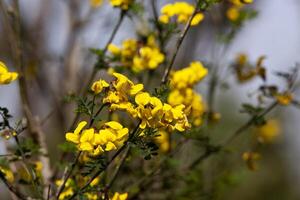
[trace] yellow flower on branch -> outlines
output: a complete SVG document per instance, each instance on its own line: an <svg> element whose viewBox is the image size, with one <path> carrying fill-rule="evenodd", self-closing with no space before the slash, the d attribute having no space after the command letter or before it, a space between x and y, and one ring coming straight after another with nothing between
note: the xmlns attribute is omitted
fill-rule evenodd
<svg viewBox="0 0 300 200"><path fill-rule="evenodd" d="M168 152L170 148L169 133L165 131L159 131L159 136L155 137L155 141L159 146L159 150L164 153Z"/></svg>
<svg viewBox="0 0 300 200"><path fill-rule="evenodd" d="M265 122L267 123L263 125L256 128L256 130L255 130L258 141L262 143L270 143L274 142L274 140L280 135L281 129L280 131L280 126L278 121L274 119L272 119Z"/></svg>
<svg viewBox="0 0 300 200"><path fill-rule="evenodd" d="M294 97L294 95L292 93L288 92L283 92L285 93L281 93L275 94L275 98L278 102L279 104L287 106L288 105L293 101Z"/></svg>
<svg viewBox="0 0 300 200"><path fill-rule="evenodd" d="M14 72L9 72L7 67L4 63L0 61L0 84L8 84L17 79L18 77L18 73Z"/></svg>
<svg viewBox="0 0 300 200"><path fill-rule="evenodd" d="M101 79L97 81L92 84L91 89L95 94L97 94L101 93L103 89L109 87L109 84L104 80Z"/></svg>
<svg viewBox="0 0 300 200"><path fill-rule="evenodd" d="M192 62L189 66L181 70L176 71L171 74L171 81L170 83L172 88L183 89L189 87L193 87L194 85L200 81L207 75L208 71L202 64L201 62Z"/></svg>
<svg viewBox="0 0 300 200"><path fill-rule="evenodd" d="M115 192L113 196L110 200L126 200L128 196L128 193L121 193L123 194L116 192Z"/></svg>
<svg viewBox="0 0 300 200"><path fill-rule="evenodd" d="M0 171L4 176L6 180L10 183L12 183L14 180L14 176L11 170L7 168L0 166Z"/></svg>
<svg viewBox="0 0 300 200"><path fill-rule="evenodd" d="M171 18L176 16L177 18L177 22L180 23L187 23L189 19L192 15L195 9L196 8L192 5L188 3L184 2L176 2L173 4L167 4L163 7L161 9L161 14L159 18L159 20L160 22L165 24L169 23ZM203 14L199 12L194 17L191 22L191 26L193 26L197 25L204 19L204 15Z"/></svg>
<svg viewBox="0 0 300 200"><path fill-rule="evenodd" d="M123 10L128 10L128 9L130 5L133 1L134 0L110 0L110 3L112 6L121 8Z"/></svg>
<svg viewBox="0 0 300 200"><path fill-rule="evenodd" d="M118 58L120 61L121 66L127 67L132 69L133 71L138 73L142 71L147 69L151 70L155 69L164 61L165 57L158 47L155 41L155 37L152 35L148 36L148 37L146 42L140 41L138 41L134 39L128 39L124 41L123 42L121 47L119 47L111 43L108 47L109 52L114 56Z"/></svg>
<svg viewBox="0 0 300 200"><path fill-rule="evenodd" d="M129 133L128 129L123 127L119 122L112 121L105 123L103 128L97 133L94 128L85 129L83 130L87 123L84 121L79 123L79 124L73 133L67 133L66 136L67 141L77 144L77 148L81 151L90 153L92 155L98 155L106 151L111 151L116 149L122 146L124 142L127 138Z"/></svg>

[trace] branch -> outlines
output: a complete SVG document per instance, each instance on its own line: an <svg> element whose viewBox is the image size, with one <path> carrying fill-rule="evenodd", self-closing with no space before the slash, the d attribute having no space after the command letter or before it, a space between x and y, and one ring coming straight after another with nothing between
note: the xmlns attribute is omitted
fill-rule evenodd
<svg viewBox="0 0 300 200"><path fill-rule="evenodd" d="M58 200L65 187L65 185L67 181L71 175L77 163L82 152L83 151L79 151L75 159L71 165L70 168L70 170L66 169L64 174L63 177L63 181L62 185L58 188L58 191L56 195L56 197Z"/></svg>
<svg viewBox="0 0 300 200"><path fill-rule="evenodd" d="M12 193L18 197L19 199L23 200L27 200L28 198L16 189L13 185L8 182L2 173L0 173L0 178L5 185L9 190Z"/></svg>

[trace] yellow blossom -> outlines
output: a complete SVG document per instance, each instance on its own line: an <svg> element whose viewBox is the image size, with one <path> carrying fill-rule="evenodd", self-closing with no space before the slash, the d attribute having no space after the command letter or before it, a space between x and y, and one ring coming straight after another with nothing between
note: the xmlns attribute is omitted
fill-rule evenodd
<svg viewBox="0 0 300 200"><path fill-rule="evenodd" d="M108 51L112 53L114 55L119 55L121 53L121 49L117 46L113 44L109 44L108 47Z"/></svg>
<svg viewBox="0 0 300 200"><path fill-rule="evenodd" d="M11 170L7 168L0 166L0 170L2 174L3 173L5 177L6 180L10 183L12 183L14 180L14 176Z"/></svg>
<svg viewBox="0 0 300 200"><path fill-rule="evenodd" d="M79 134L83 128L87 125L87 122L85 121L83 121L79 123L77 127L73 133L72 132L66 133L66 140L74 143L77 144L79 143L80 136Z"/></svg>
<svg viewBox="0 0 300 200"><path fill-rule="evenodd" d="M167 4L163 7L161 9L161 14L159 18L159 21L162 23L169 23L170 19L171 18L175 16L177 17L177 22L180 23L187 23L189 19L192 15L195 9L196 8L192 5L188 3L184 2L176 2L172 4ZM191 26L194 26L198 24L204 19L204 15L201 13L197 13L194 17L191 22Z"/></svg>
<svg viewBox="0 0 300 200"><path fill-rule="evenodd" d="M265 122L267 123L259 127L255 130L258 141L262 143L271 143L279 136L280 132L280 128L279 123L277 120L272 119Z"/></svg>
<svg viewBox="0 0 300 200"><path fill-rule="evenodd" d="M121 193L123 194L116 192L115 192L113 196L110 200L126 200L128 196L128 193Z"/></svg>
<svg viewBox="0 0 300 200"><path fill-rule="evenodd" d="M119 7L124 10L127 10L132 2L132 0L110 0L110 4L115 7Z"/></svg>
<svg viewBox="0 0 300 200"><path fill-rule="evenodd" d="M17 79L18 77L18 73L14 72L9 72L6 66L3 62L0 61L0 84L8 84Z"/></svg>
<svg viewBox="0 0 300 200"><path fill-rule="evenodd" d="M280 103L281 105L285 105L285 106L290 104L292 102L293 98L293 94L289 92L287 92L280 94L281 93L276 94L275 97L279 104Z"/></svg>
<svg viewBox="0 0 300 200"><path fill-rule="evenodd" d="M102 5L103 1L104 0L90 0L90 5L95 8L96 8Z"/></svg>
<svg viewBox="0 0 300 200"><path fill-rule="evenodd" d="M164 153L168 152L170 148L169 133L168 133L165 131L159 131L159 136L155 137L155 141L159 146L159 150Z"/></svg>
<svg viewBox="0 0 300 200"><path fill-rule="evenodd" d="M128 129L123 127L119 122L112 121L105 123L103 128L96 132L94 128L91 128L82 130L87 123L83 121L79 123L78 127L75 129L74 133L66 133L66 139L71 142L75 143L80 151L87 152L94 156L102 153L105 151L111 151L121 147L128 136Z"/></svg>
<svg viewBox="0 0 300 200"><path fill-rule="evenodd" d="M162 54L156 43L155 38L153 35L149 35L146 44L144 41L143 43L138 41L134 39L129 39L125 40L122 44L122 47L119 47L111 43L108 47L108 51L115 56L120 60L121 66L127 67L131 68L134 72L140 72L143 70L149 69L151 70L156 68L163 62L165 58L164 54Z"/></svg>
<svg viewBox="0 0 300 200"><path fill-rule="evenodd" d="M191 87L201 80L207 75L208 71L202 64L201 62L192 62L189 66L181 70L176 71L171 74L171 87L173 87L179 89L190 87Z"/></svg>
<svg viewBox="0 0 300 200"><path fill-rule="evenodd" d="M236 7L232 7L230 8L226 11L226 15L228 19L232 21L236 21L239 17L240 16L240 12L238 8Z"/></svg>
<svg viewBox="0 0 300 200"><path fill-rule="evenodd" d="M59 200L63 200L66 199L74 194L74 190L73 189L72 184L74 184L74 181L73 180L69 178L66 182L65 185L65 189L64 187L63 193L62 191L59 197ZM63 180L56 180L55 183L57 187L59 187L63 184Z"/></svg>
<svg viewBox="0 0 300 200"><path fill-rule="evenodd" d="M166 128L172 130L176 129L179 131L183 131L188 128L189 128L189 124L186 117L185 113L183 111L184 106L182 105L177 106L173 107L170 105L165 103L163 104L159 99L155 97L151 97L148 93L143 92L136 95L135 100L136 104L138 105L137 110L137 115L142 121L139 128L145 129L147 126L153 128L159 128L161 129Z"/></svg>
<svg viewBox="0 0 300 200"><path fill-rule="evenodd" d="M256 161L260 159L261 157L262 156L258 153L254 152L246 152L244 153L243 153L242 157L244 161L245 161L248 168L253 171L257 170L257 165Z"/></svg>
<svg viewBox="0 0 300 200"><path fill-rule="evenodd" d="M133 59L133 70L137 72L139 72L145 69L154 69L158 67L158 65L164 61L164 56L157 48L147 47L147 46L139 49L139 54L135 55Z"/></svg>
<svg viewBox="0 0 300 200"><path fill-rule="evenodd" d="M104 80L101 79L97 81L92 84L91 89L95 94L100 94L98 93L102 92L103 89L109 87L109 84Z"/></svg>
<svg viewBox="0 0 300 200"><path fill-rule="evenodd" d="M172 71L170 84L171 88L171 92L169 94L168 99L168 103L173 106L177 106L182 104L185 105L184 112L191 120L195 126L200 126L202 122L202 116L205 110L205 106L203 101L201 95L193 90L194 85L200 81L206 76L208 72L206 68L199 62L193 62L186 68L182 69L175 72Z"/></svg>

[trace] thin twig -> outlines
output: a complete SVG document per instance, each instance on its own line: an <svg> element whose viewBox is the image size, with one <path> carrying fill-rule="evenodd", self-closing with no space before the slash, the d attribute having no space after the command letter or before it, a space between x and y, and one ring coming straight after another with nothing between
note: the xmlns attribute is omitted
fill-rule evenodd
<svg viewBox="0 0 300 200"><path fill-rule="evenodd" d="M208 150L210 149L206 149L205 152L193 161L192 164L187 167L187 169L192 169L199 165L201 163L213 154L220 152L223 148L227 146L237 137L242 133L250 128L255 122L257 118L261 118L263 117L273 110L278 104L278 102L273 102L270 106L265 109L260 115L256 116L255 116L250 119L244 124L237 129L222 145L216 146L219 148Z"/></svg>
<svg viewBox="0 0 300 200"><path fill-rule="evenodd" d="M115 171L113 175L112 176L111 180L109 182L106 186L106 189L112 188L111 187L117 178L118 175L123 165L124 164L127 157L130 151L130 146L128 146L124 153L124 154L118 166L117 166Z"/></svg>
<svg viewBox="0 0 300 200"><path fill-rule="evenodd" d="M65 187L65 185L67 181L71 175L75 167L78 162L80 156L82 152L83 151L79 151L77 154L77 155L69 168L70 169L66 169L64 174L63 177L63 182L61 186L59 187L56 195L56 196L58 200L60 196Z"/></svg>
<svg viewBox="0 0 300 200"><path fill-rule="evenodd" d="M23 194L16 189L13 185L9 183L3 175L4 174L0 173L0 178L2 181L4 183L11 193L12 193L20 199L23 200L27 200L28 198Z"/></svg>

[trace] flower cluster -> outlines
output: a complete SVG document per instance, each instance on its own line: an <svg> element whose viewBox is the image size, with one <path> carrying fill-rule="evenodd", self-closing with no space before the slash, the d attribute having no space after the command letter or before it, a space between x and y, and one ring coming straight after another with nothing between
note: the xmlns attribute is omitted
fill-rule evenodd
<svg viewBox="0 0 300 200"><path fill-rule="evenodd" d="M185 112L188 113L195 126L199 126L202 122L201 118L204 112L204 104L201 95L193 90L194 85L200 81L207 75L208 71L200 62L192 62L188 67L181 70L176 71L171 74L171 82L170 80L171 91L168 97L168 103L173 106L177 106L182 104L186 106Z"/></svg>
<svg viewBox="0 0 300 200"><path fill-rule="evenodd" d="M166 103L161 102L159 98L152 96L148 93L143 91L144 86L141 84L135 84L131 81L125 76L121 74L117 73L113 73L113 76L117 79L112 83L112 87L104 98L103 103L109 104L112 111L117 109L126 111L132 116L141 120L140 128L144 129L147 127L153 128L174 130L183 131L190 126L189 125L186 115L183 111L185 107L184 105L180 105L172 106Z"/></svg>
<svg viewBox="0 0 300 200"><path fill-rule="evenodd" d="M155 38L153 36L149 36L146 43L144 44L134 39L128 39L124 41L123 42L121 47L119 47L113 44L108 45L108 49L113 56L114 56L114 60L115 60L119 61L121 66L130 68L135 72L140 72L144 70L148 69L152 70L156 68L163 62L165 58L164 53L163 55L155 42Z"/></svg>
<svg viewBox="0 0 300 200"><path fill-rule="evenodd" d="M120 123L113 121L108 122L104 124L103 128L98 131L100 132L95 132L95 128L83 129L87 125L87 121L81 121L78 125L74 132L66 133L66 139L71 142L77 144L78 149L81 151L87 152L93 155L98 155L106 151L111 151L116 149L122 146L128 136L128 129L123 127Z"/></svg>
<svg viewBox="0 0 300 200"><path fill-rule="evenodd" d="M17 79L18 77L18 73L14 72L9 72L6 66L3 62L0 61L0 84L8 84Z"/></svg>
<svg viewBox="0 0 300 200"><path fill-rule="evenodd" d="M241 15L241 11L245 4L249 4L253 3L253 0L229 0L231 5L230 6L227 11L226 14L227 18L231 21L233 22L237 21L240 17Z"/></svg>
<svg viewBox="0 0 300 200"><path fill-rule="evenodd" d="M166 24L169 23L171 18L175 16L177 17L177 22L180 23L187 23L189 19L193 13L195 9L196 8L192 5L186 2L176 2L172 4L166 4L161 10L161 16L159 17L159 21L162 23ZM198 24L204 19L204 15L201 13L197 13L193 18L191 22L191 26L194 26Z"/></svg>

